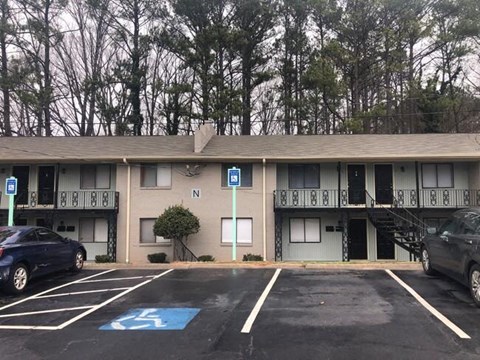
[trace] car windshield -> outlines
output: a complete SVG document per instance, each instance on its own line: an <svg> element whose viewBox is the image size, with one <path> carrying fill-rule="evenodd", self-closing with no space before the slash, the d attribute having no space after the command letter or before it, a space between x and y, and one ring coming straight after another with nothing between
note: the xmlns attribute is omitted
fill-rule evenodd
<svg viewBox="0 0 480 360"><path fill-rule="evenodd" d="M17 229L5 228L1 228L0 226L0 244L13 243L18 239L21 233L21 231Z"/></svg>

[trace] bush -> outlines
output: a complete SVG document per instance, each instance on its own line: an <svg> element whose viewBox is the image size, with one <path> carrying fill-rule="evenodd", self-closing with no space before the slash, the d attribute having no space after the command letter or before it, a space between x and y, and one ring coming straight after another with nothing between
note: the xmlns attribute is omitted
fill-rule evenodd
<svg viewBox="0 0 480 360"><path fill-rule="evenodd" d="M211 255L202 255L198 257L198 261L205 262L211 262L215 261L215 258Z"/></svg>
<svg viewBox="0 0 480 360"><path fill-rule="evenodd" d="M162 252L163 253L155 253L147 255L147 257L150 263L164 263L168 262L166 260L167 255L166 254Z"/></svg>
<svg viewBox="0 0 480 360"><path fill-rule="evenodd" d="M263 257L260 255L249 254L251 253L247 254L246 253L243 257L243 261L263 261Z"/></svg>
<svg viewBox="0 0 480 360"><path fill-rule="evenodd" d="M180 205L176 205L167 208L164 212L155 222L153 231L156 236L160 236L166 239L173 239L182 241L182 240L190 235L198 232L200 228L199 220L192 212Z"/></svg>
<svg viewBox="0 0 480 360"><path fill-rule="evenodd" d="M108 263L113 262L109 255L96 255L95 258L95 262L98 263Z"/></svg>

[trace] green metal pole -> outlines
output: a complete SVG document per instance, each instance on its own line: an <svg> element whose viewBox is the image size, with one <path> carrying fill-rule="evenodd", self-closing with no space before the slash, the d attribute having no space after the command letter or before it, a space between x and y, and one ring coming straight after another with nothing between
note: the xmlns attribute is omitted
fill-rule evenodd
<svg viewBox="0 0 480 360"><path fill-rule="evenodd" d="M236 253L237 233L236 212L236 186L233 186L232 193L232 260L236 262Z"/></svg>
<svg viewBox="0 0 480 360"><path fill-rule="evenodd" d="M8 226L13 226L13 222L14 204L14 195L9 195L9 204L8 221Z"/></svg>

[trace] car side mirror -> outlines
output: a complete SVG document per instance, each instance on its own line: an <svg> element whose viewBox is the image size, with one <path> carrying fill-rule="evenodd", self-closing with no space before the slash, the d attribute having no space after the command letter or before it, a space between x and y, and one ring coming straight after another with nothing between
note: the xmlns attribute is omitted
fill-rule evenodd
<svg viewBox="0 0 480 360"><path fill-rule="evenodd" d="M437 228L435 227L429 227L426 229L427 233L427 234L432 235L438 234L437 233Z"/></svg>

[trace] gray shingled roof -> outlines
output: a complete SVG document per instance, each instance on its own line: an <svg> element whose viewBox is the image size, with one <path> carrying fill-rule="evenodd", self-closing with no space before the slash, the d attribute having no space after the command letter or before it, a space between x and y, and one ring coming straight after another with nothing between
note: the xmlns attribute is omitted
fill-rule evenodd
<svg viewBox="0 0 480 360"><path fill-rule="evenodd" d="M314 160L331 161L394 160L392 159L418 160L435 158L442 159L475 159L480 160L480 134L411 134L407 135L348 135L292 136L272 136L214 137L203 152L205 156L217 156L221 154L225 157L256 158L262 158L282 160L288 160L301 158Z"/></svg>
<svg viewBox="0 0 480 360"><path fill-rule="evenodd" d="M214 136L202 152L197 154L193 152L194 140L192 136L92 137L0 137L0 162L70 162L93 161L122 161L124 157L131 161L162 160L203 160L207 161L250 160L259 160L263 159L281 161L307 160L328 161L370 161L448 159L480 160L480 134L417 134L413 135L331 135L309 136Z"/></svg>

